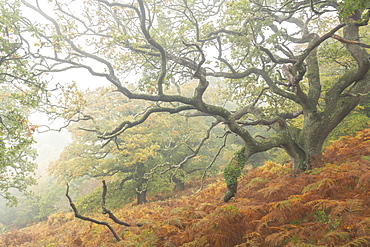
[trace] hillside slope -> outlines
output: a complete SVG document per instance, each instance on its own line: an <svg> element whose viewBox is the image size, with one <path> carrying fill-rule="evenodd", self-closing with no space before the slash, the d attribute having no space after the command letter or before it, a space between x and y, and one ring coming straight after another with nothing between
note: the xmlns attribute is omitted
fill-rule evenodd
<svg viewBox="0 0 370 247"><path fill-rule="evenodd" d="M10 231L0 236L0 246L137 246L191 247L274 246L370 246L370 129L365 129L354 136L343 138L329 146L322 157L316 161L314 169L299 175L291 174L289 165L282 165L269 162L262 167L251 170L243 176L239 185L237 197L228 203L220 201L225 188L221 178L206 189L192 197L173 198L163 201L152 202L144 205L126 205L114 212L120 219L132 223L137 222L142 223L143 227L123 227L112 222L104 215L96 213L92 217L110 222L123 240L118 243L106 227L73 218L73 213L60 213L50 216L47 222L43 222L24 229Z"/></svg>

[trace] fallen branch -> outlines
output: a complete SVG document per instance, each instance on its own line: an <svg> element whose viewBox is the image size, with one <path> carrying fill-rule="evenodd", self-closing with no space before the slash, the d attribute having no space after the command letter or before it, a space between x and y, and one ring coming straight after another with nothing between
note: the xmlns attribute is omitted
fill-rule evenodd
<svg viewBox="0 0 370 247"><path fill-rule="evenodd" d="M93 223L101 225L105 225L112 233L118 242L122 241L121 240L120 238L112 227L108 223L104 221L100 221L87 217L84 216L78 213L78 211L70 196L69 195L69 185L67 184L66 196L68 199L71 207L75 215L75 217L83 220L92 222Z"/></svg>
<svg viewBox="0 0 370 247"><path fill-rule="evenodd" d="M109 218L113 220L115 223L126 226L132 226L128 223L118 219L110 210L105 207L105 201L107 190L107 186L105 180L102 181L103 185L102 200L101 206L103 211L103 214L108 214ZM139 223L135 224L139 227L143 225Z"/></svg>

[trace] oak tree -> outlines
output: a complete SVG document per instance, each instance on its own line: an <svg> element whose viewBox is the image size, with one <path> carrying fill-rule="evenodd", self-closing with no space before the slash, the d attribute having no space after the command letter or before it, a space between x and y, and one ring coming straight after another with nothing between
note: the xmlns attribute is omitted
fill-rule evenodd
<svg viewBox="0 0 370 247"><path fill-rule="evenodd" d="M113 141L129 129L141 124L151 115L160 113L214 116L215 124L223 124L242 139L245 147L227 167L228 190L223 199L227 202L237 191L237 179L244 164L251 155L278 147L282 148L291 156L294 173L310 169L310 160L321 153L323 143L332 130L357 106L370 89L370 62L368 52L369 46L359 33L366 30L370 14L368 1L348 0L344 1L288 0L252 0L210 1L206 0L130 1L86 0L80 5L74 1L54 0L52 9L38 3L32 4L25 0L21 2L45 18L46 24L37 24L39 49L35 52L47 62L41 69L50 73L74 69L85 69L95 76L108 81L121 93L130 99L154 102L155 106L136 119L119 123L109 131L98 133L100 139ZM239 108L233 109L224 105L221 99L217 102L209 102L204 99L204 95L217 78L228 87L229 96L239 103ZM264 125L271 127L272 135L267 138L251 135L245 126ZM321 72L321 66L325 55L336 63L331 69L332 76L329 81ZM197 82L191 95L182 94L180 88L196 78ZM128 89L126 82L130 80L137 81L137 90ZM178 93L168 93L171 87L179 87ZM327 47L328 42L335 44ZM172 166L177 169L179 163ZM345 57L345 64L340 60Z"/></svg>
<svg viewBox="0 0 370 247"><path fill-rule="evenodd" d="M140 117L142 108L150 109L154 107L144 101L131 101L118 92L114 92L114 88L99 88L85 93L86 106L84 110L85 116L89 116L90 120L73 124L68 129L72 137L72 142L65 147L58 160L52 163L48 170L63 183L86 178L106 179L121 195L114 199L121 204L123 199L127 199L136 194L138 205L147 202L147 192L171 192L173 186L170 182L175 182L175 189L181 189L188 175L198 171L208 165L207 160L212 159L215 151L219 145L204 138L205 133L209 132L206 121L195 119L189 119L184 123L185 116L169 116L163 113L156 117L149 117L145 122L133 129L127 130L124 135L117 136L114 142L107 142L96 137L96 132L102 132L109 131L118 121L131 121ZM170 174L170 166L175 163L183 163L182 169ZM202 142L206 142L201 152L196 151Z"/></svg>

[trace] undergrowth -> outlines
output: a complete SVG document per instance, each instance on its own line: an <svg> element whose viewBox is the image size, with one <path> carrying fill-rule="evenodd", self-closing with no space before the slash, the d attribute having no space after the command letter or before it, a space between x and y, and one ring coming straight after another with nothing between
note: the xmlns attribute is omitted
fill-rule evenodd
<svg viewBox="0 0 370 247"><path fill-rule="evenodd" d="M126 221L143 223L142 227L130 227L114 226L123 241L117 243L108 230L101 226L75 219L72 213L60 213L51 215L47 221L23 229L10 231L0 236L0 246L126 246L203 247L291 246L370 246L370 130L366 129L353 136L345 137L330 145L322 155L315 160L314 169L298 175L290 173L290 166L267 162L264 166L251 170L240 179L237 196L228 203L220 201L226 185L221 178L206 189L191 198L183 196L141 205L128 204L115 212L118 217ZM104 215L94 214L96 219L109 221Z"/></svg>

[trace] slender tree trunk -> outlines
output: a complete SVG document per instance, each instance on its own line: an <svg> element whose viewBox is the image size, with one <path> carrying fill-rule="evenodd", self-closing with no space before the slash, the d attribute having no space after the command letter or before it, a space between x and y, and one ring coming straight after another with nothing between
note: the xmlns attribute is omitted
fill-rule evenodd
<svg viewBox="0 0 370 247"><path fill-rule="evenodd" d="M136 194L137 200L137 204L140 205L146 203L147 203L147 197L146 199L147 193L147 192L145 189L144 191L138 192Z"/></svg>
<svg viewBox="0 0 370 247"><path fill-rule="evenodd" d="M183 181L175 176L172 179L175 184L173 191L183 191L185 189L185 185Z"/></svg>

